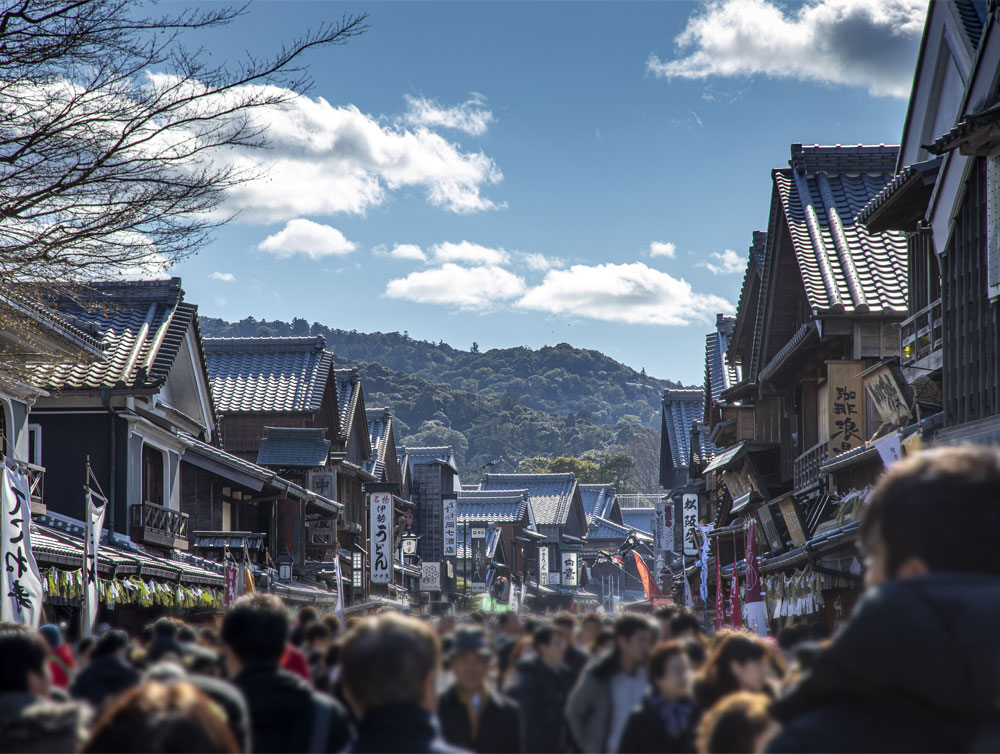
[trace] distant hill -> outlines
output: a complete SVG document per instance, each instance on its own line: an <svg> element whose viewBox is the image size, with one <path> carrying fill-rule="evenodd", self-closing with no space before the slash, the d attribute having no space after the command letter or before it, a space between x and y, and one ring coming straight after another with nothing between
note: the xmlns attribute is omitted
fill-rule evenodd
<svg viewBox="0 0 1000 754"><path fill-rule="evenodd" d="M251 317L235 323L205 316L199 320L205 336L230 337L324 335L338 366L357 365L363 379L367 407L392 407L403 445L453 445L463 478L476 479L483 465L502 458L495 471L512 471L526 458L566 456L589 457L625 452L636 461L628 483L644 491L657 489L660 398L665 387L679 387L680 383L650 378L596 351L579 349L566 344L534 350L527 348L495 349L483 352L462 351L445 344L414 340L405 333L363 333L333 329L297 318L291 322L257 320Z"/></svg>

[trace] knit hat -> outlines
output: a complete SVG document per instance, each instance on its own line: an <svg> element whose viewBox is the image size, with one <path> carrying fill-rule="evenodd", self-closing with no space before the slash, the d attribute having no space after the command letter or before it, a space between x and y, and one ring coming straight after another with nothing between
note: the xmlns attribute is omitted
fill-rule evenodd
<svg viewBox="0 0 1000 754"><path fill-rule="evenodd" d="M51 648L54 649L58 648L62 643L62 634L61 630L57 625L51 624L47 624L40 627L39 631Z"/></svg>

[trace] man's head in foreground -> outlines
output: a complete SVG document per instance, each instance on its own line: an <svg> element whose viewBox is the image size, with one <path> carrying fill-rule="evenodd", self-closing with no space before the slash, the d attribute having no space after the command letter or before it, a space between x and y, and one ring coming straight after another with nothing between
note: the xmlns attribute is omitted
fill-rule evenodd
<svg viewBox="0 0 1000 754"><path fill-rule="evenodd" d="M1000 538L1000 452L976 445L930 449L900 461L882 478L870 496L860 534L865 553L865 586L871 588L885 581L911 578L932 572L958 572L1000 575L1000 560L993 551Z"/></svg>

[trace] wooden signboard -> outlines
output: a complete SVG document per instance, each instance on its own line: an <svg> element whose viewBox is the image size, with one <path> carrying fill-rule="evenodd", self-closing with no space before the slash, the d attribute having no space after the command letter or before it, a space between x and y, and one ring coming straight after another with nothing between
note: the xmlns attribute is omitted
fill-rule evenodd
<svg viewBox="0 0 1000 754"><path fill-rule="evenodd" d="M833 457L864 444L867 438L864 416L864 395L862 381L857 375L864 369L864 363L860 361L827 361L829 456Z"/></svg>
<svg viewBox="0 0 1000 754"><path fill-rule="evenodd" d="M787 493L777 500L778 503L793 543L797 546L801 546L805 544L807 540L796 509L793 497L791 493Z"/></svg>
<svg viewBox="0 0 1000 754"><path fill-rule="evenodd" d="M872 401L882 421L882 426L897 427L905 426L911 420L913 416L906 393L900 382L900 377L895 371L890 363L883 363L867 371L862 375L865 390Z"/></svg>

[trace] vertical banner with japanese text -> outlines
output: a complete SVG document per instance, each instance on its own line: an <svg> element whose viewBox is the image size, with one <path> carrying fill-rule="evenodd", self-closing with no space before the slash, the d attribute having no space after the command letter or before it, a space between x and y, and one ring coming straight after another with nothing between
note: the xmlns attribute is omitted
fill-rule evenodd
<svg viewBox="0 0 1000 754"><path fill-rule="evenodd" d="M864 396L862 382L858 375L864 368L864 362L860 361L827 361L829 449L830 458L866 443L867 438L864 417Z"/></svg>
<svg viewBox="0 0 1000 754"><path fill-rule="evenodd" d="M486 552L486 527L472 527L471 532L471 571L470 575L471 589L476 590L484 590L486 586L487 570L488 566Z"/></svg>
<svg viewBox="0 0 1000 754"><path fill-rule="evenodd" d="M673 501L667 498L657 501L657 548L659 551L674 552L673 508Z"/></svg>
<svg viewBox="0 0 1000 754"><path fill-rule="evenodd" d="M548 586L549 582L549 547L547 544L539 545L539 585Z"/></svg>
<svg viewBox="0 0 1000 754"><path fill-rule="evenodd" d="M0 506L2 510L0 517L0 608L0 620L22 623L37 628L40 622L44 598L41 579L31 546L30 531L30 499L26 477L4 466L0 480Z"/></svg>
<svg viewBox="0 0 1000 754"><path fill-rule="evenodd" d="M86 495L87 511L86 530L84 548L84 568L85 584L83 614L83 631L85 635L91 635L97 618L99 603L98 564L98 556L106 509L106 500L88 488Z"/></svg>
<svg viewBox="0 0 1000 754"><path fill-rule="evenodd" d="M564 552L562 555L562 585L574 587L578 585L578 554L574 552Z"/></svg>
<svg viewBox="0 0 1000 754"><path fill-rule="evenodd" d="M369 529L370 541L369 558L370 562L370 581L374 584L385 584L390 582L392 577L393 558L392 554L393 538L393 501L391 492L374 492L369 495L370 517L370 525Z"/></svg>
<svg viewBox="0 0 1000 754"><path fill-rule="evenodd" d="M443 542L443 555L446 557L455 557L457 554L457 499L453 497L443 497L442 502Z"/></svg>
<svg viewBox="0 0 1000 754"><path fill-rule="evenodd" d="M697 556L701 549L697 532L698 528L698 495L694 493L686 493L682 495L683 527L683 555L688 556Z"/></svg>

